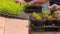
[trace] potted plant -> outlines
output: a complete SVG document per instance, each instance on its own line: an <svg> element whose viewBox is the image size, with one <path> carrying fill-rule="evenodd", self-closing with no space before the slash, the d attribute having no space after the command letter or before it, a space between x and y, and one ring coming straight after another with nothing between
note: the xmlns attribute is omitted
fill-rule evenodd
<svg viewBox="0 0 60 34"><path fill-rule="evenodd" d="M55 11L53 15L56 19L56 25L59 26L60 26L60 10L56 10L58 11Z"/></svg>
<svg viewBox="0 0 60 34"><path fill-rule="evenodd" d="M52 18L50 10L45 10L43 13L46 19L47 19L45 25L52 25L53 24L53 20L52 22L53 16Z"/></svg>
<svg viewBox="0 0 60 34"><path fill-rule="evenodd" d="M20 18L19 14L20 16L21 11L25 9L25 5L23 4L17 3L16 4L14 0L1 0L0 3L0 14L3 14L5 17L5 15L10 16L14 16L15 17L19 16L19 18Z"/></svg>
<svg viewBox="0 0 60 34"><path fill-rule="evenodd" d="M51 10L54 10L53 14L52 15L50 15L47 18L49 20L48 23L47 23L48 25L47 26L49 25L49 26L56 26L56 25L60 25L59 23L59 17L58 16L60 16L59 14L60 12L59 11L60 9L58 9L58 7L57 7L58 5L55 4L51 6L50 7ZM45 31L58 31L58 28L50 27L50 28L49 27L48 28L45 28ZM58 9L58 10L57 9ZM51 21L50 20L51 20ZM50 22L50 23L49 22ZM49 23L49 24L48 24Z"/></svg>
<svg viewBox="0 0 60 34"><path fill-rule="evenodd" d="M52 15L55 20L54 23L56 23L58 26L60 19L60 6L56 4L53 4L53 5L49 7L52 11L53 9L53 14Z"/></svg>
<svg viewBox="0 0 60 34"><path fill-rule="evenodd" d="M38 31L36 30L40 31L42 29L39 27L43 27L45 22L42 18L41 14L35 12L34 11L30 17L31 17L30 20L31 18L31 23L34 25L32 26L34 31L35 30Z"/></svg>
<svg viewBox="0 0 60 34"><path fill-rule="evenodd" d="M31 20L36 21L37 24L38 22L37 26L39 24L41 27L44 23L44 19L43 21L41 14L39 14L35 12L33 12L33 15L32 13L34 20L33 19Z"/></svg>

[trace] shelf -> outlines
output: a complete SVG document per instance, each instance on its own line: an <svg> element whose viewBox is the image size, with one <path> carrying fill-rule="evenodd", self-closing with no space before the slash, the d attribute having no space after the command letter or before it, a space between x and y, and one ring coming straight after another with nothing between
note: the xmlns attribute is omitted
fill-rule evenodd
<svg viewBox="0 0 60 34"><path fill-rule="evenodd" d="M60 26L44 26L44 28L60 28Z"/></svg>
<svg viewBox="0 0 60 34"><path fill-rule="evenodd" d="M60 26L39 26L41 27L37 26L37 27L32 24L33 26L33 28L60 28Z"/></svg>

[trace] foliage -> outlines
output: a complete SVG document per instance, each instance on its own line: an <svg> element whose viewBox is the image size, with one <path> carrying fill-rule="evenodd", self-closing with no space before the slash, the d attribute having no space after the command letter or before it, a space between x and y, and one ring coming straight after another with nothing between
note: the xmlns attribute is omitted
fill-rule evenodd
<svg viewBox="0 0 60 34"><path fill-rule="evenodd" d="M38 13L34 12L33 11L33 15L36 19L40 20L38 19L42 19L42 18Z"/></svg>
<svg viewBox="0 0 60 34"><path fill-rule="evenodd" d="M45 15L49 15L50 13L50 11L48 10L46 10L42 13Z"/></svg>
<svg viewBox="0 0 60 34"><path fill-rule="evenodd" d="M60 11L58 10L54 12L53 15L53 16L57 18L57 20L60 20Z"/></svg>
<svg viewBox="0 0 60 34"><path fill-rule="evenodd" d="M50 15L46 18L50 19L54 18Z"/></svg>
<svg viewBox="0 0 60 34"><path fill-rule="evenodd" d="M15 4L14 0L0 0L0 12L2 12L8 14L20 14L21 11L25 9L24 4L16 3Z"/></svg>

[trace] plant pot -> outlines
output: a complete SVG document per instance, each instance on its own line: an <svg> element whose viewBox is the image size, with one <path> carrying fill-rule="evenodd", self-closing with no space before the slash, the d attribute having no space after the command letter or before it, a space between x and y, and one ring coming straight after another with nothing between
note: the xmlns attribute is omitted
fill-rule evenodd
<svg viewBox="0 0 60 34"><path fill-rule="evenodd" d="M54 20L46 20L46 21L45 25L48 26L46 25L51 25L56 24L52 21Z"/></svg>
<svg viewBox="0 0 60 34"><path fill-rule="evenodd" d="M60 26L60 21L56 20L56 25L59 26Z"/></svg>
<svg viewBox="0 0 60 34"><path fill-rule="evenodd" d="M42 19L36 19L31 13L30 19L31 23L35 25L33 26L39 27L40 26L44 26L45 21ZM39 14L41 15L40 12Z"/></svg>
<svg viewBox="0 0 60 34"><path fill-rule="evenodd" d="M36 27L44 26L45 22L46 21L40 21L34 20L36 21L31 20L31 23Z"/></svg>
<svg viewBox="0 0 60 34"><path fill-rule="evenodd" d="M45 21L41 21L33 20L35 21L31 20L31 24L30 24L32 28L33 31L42 31L45 30L41 27L44 27Z"/></svg>
<svg viewBox="0 0 60 34"><path fill-rule="evenodd" d="M57 26L56 22L58 21L55 20L47 20L45 24L47 26ZM49 31L50 32L55 31L59 31L57 27L49 27L45 28L45 31Z"/></svg>
<svg viewBox="0 0 60 34"><path fill-rule="evenodd" d="M56 31L54 32L59 31L58 28L55 28L51 27L53 28L49 27L51 28L45 28L46 33L47 32L51 32Z"/></svg>

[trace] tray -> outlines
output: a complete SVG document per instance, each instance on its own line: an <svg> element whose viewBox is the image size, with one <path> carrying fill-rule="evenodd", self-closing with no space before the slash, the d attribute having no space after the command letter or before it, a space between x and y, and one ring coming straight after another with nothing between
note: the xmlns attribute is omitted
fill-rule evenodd
<svg viewBox="0 0 60 34"><path fill-rule="evenodd" d="M24 11L20 11L22 12L18 15L10 15L0 12L0 16L7 17L8 18L12 18L23 19L29 19L29 18L25 12Z"/></svg>

